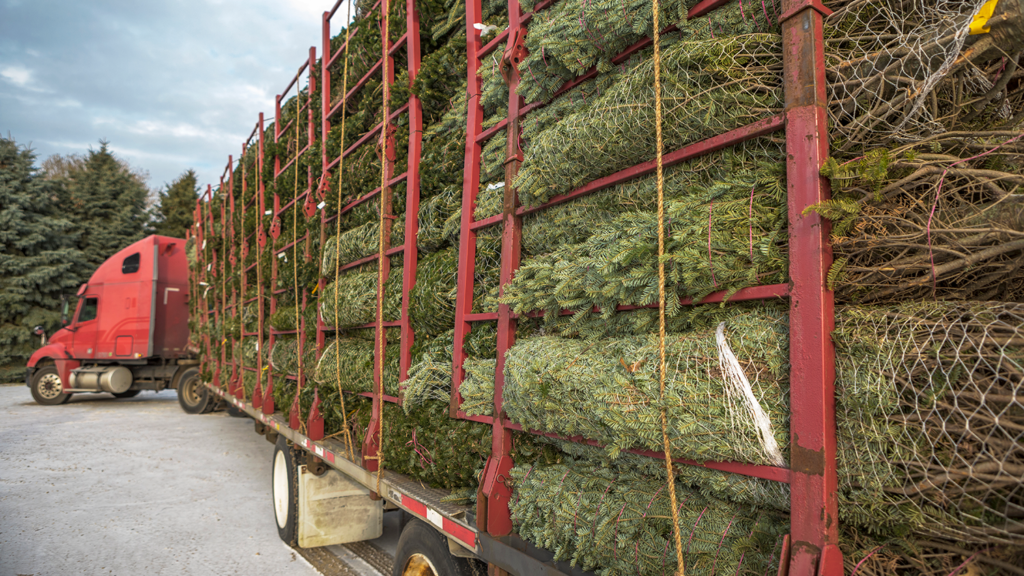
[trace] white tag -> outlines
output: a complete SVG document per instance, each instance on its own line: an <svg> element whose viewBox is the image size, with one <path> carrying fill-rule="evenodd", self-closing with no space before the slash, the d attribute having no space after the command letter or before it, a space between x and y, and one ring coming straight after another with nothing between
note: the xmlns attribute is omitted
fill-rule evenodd
<svg viewBox="0 0 1024 576"><path fill-rule="evenodd" d="M279 253L277 257L280 259L285 257L285 253L283 252L281 253Z"/></svg>
<svg viewBox="0 0 1024 576"><path fill-rule="evenodd" d="M266 212L265 210L265 215L270 215L272 214L272 210L267 210Z"/></svg>
<svg viewBox="0 0 1024 576"><path fill-rule="evenodd" d="M489 184L487 187L488 190L494 190L500 188L504 188L505 184L504 182L499 182L501 183Z"/></svg>
<svg viewBox="0 0 1024 576"><path fill-rule="evenodd" d="M207 271L210 271L212 266L212 264L208 264L207 269Z"/></svg>
<svg viewBox="0 0 1024 576"><path fill-rule="evenodd" d="M326 205L326 202L322 202L317 205L317 208L322 210Z"/></svg>
<svg viewBox="0 0 1024 576"><path fill-rule="evenodd" d="M443 528L443 518L437 511L428 508L426 516L429 521L439 528Z"/></svg>
<svg viewBox="0 0 1024 576"><path fill-rule="evenodd" d="M202 249L205 249L207 244L207 241L204 239L201 250Z"/></svg>

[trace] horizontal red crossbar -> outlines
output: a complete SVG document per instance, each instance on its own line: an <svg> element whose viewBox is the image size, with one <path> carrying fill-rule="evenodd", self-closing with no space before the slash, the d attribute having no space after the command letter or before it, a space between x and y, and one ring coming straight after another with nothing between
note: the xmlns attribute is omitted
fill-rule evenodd
<svg viewBox="0 0 1024 576"><path fill-rule="evenodd" d="M700 462L692 460L679 458L673 458L673 462L683 464L697 466L785 483L790 483L791 473L789 469L777 467L734 462ZM503 419L504 428L572 442L601 448L605 446L596 441L579 436L565 437L558 434L544 432L536 430L526 430L520 425ZM627 449L626 451L631 453L664 460L664 453L660 452L640 449Z"/></svg>
<svg viewBox="0 0 1024 576"><path fill-rule="evenodd" d="M345 53L345 45L349 43L355 35L355 33L359 31L359 27L354 27L345 40L331 56L331 57L327 62L328 69L329 68L333 67L336 62L341 55Z"/></svg>
<svg viewBox="0 0 1024 576"><path fill-rule="evenodd" d="M307 145L301 150L284 165L280 170L275 173L274 178L277 178L284 172L300 157L307 151L309 150L312 144L307 142Z"/></svg>
<svg viewBox="0 0 1024 576"><path fill-rule="evenodd" d="M400 404L399 398L394 396L386 395L381 395L382 400L396 404ZM368 398L374 398L375 394L371 392L359 392L358 395Z"/></svg>
<svg viewBox="0 0 1024 576"><path fill-rule="evenodd" d="M406 43L408 39L408 34L406 31L389 49L389 55L394 56Z"/></svg>
<svg viewBox="0 0 1024 576"><path fill-rule="evenodd" d="M378 259L378 252L361 258L346 264L340 267L338 270L343 271L363 265ZM385 251L385 256L389 257L402 252L404 248L403 244L398 246L393 247Z"/></svg>
<svg viewBox="0 0 1024 576"><path fill-rule="evenodd" d="M292 87L296 85L302 73L308 66L309 62L307 60L302 63L298 69L297 73L292 78L286 87L282 92L280 98L283 100L285 96Z"/></svg>
<svg viewBox="0 0 1024 576"><path fill-rule="evenodd" d="M375 73L381 69L383 60L378 60L362 78L344 95L342 100L333 105L327 115L328 119L332 117L336 112L340 110L343 103L348 100L364 86Z"/></svg>
<svg viewBox="0 0 1024 576"><path fill-rule="evenodd" d="M487 424L493 424L493 417L484 415L469 415L460 409L457 414L458 418L460 419L472 421Z"/></svg>
<svg viewBox="0 0 1024 576"><path fill-rule="evenodd" d="M301 192L295 197L290 200L279 209L274 215L276 217L283 215L296 201L296 200L304 198L308 194L310 190L308 188Z"/></svg>
<svg viewBox="0 0 1024 576"><path fill-rule="evenodd" d="M772 284L745 288L738 290L730 296L727 290L713 292L697 302L692 297L680 298L680 305L685 306L723 302L727 300L731 302L758 300L765 300L788 297L790 293L790 288L788 284ZM616 312L644 309L653 309L658 307L657 302L646 305L620 305L616 307ZM524 315L535 318L544 316L544 311L535 310ZM574 315L578 311L570 310L560 310L559 315L565 316ZM600 313L602 308L595 306L589 310L594 313Z"/></svg>
<svg viewBox="0 0 1024 576"><path fill-rule="evenodd" d="M329 331L342 331L356 329L361 329L376 328L376 322L375 322L362 325L338 328L330 326L325 323L322 330ZM397 327L401 325L401 321L388 321L383 323L383 327Z"/></svg>
<svg viewBox="0 0 1024 576"><path fill-rule="evenodd" d="M294 240L286 244L280 248L274 250L273 252L275 256L279 254L283 253L290 249L294 247L297 243L306 239L306 234L302 235L304 236L300 236Z"/></svg>
<svg viewBox="0 0 1024 576"><path fill-rule="evenodd" d="M664 168L741 143L748 140L780 130L784 125L784 115L776 115L684 147L668 154L663 157ZM600 190L608 188L635 178L647 175L656 171L656 161L652 160L617 172L608 176L593 181L569 193L557 196L543 204L531 207L520 207L517 211L518 216L528 214L575 199Z"/></svg>
<svg viewBox="0 0 1024 576"><path fill-rule="evenodd" d="M703 0L688 10L687 15L687 19L693 19L707 14L714 10L723 6L733 0Z"/></svg>
<svg viewBox="0 0 1024 576"><path fill-rule="evenodd" d="M379 193L381 189L379 187L365 195L351 202L347 205L337 214L327 218L324 223L329 222L338 217L339 214L344 214L361 204L371 199ZM394 186L403 181L408 177L408 172L404 172L388 182L388 186Z"/></svg>
<svg viewBox="0 0 1024 576"><path fill-rule="evenodd" d="M494 321L498 319L498 312L492 312L488 313L473 313L464 315L464 320L468 322Z"/></svg>
<svg viewBox="0 0 1024 576"><path fill-rule="evenodd" d="M354 143L337 158L327 165L325 171L332 170L339 163L341 158L348 156L365 143L381 132L382 123L380 123L368 131ZM407 111L409 107L408 102L389 115L389 121L393 121L399 116Z"/></svg>
<svg viewBox="0 0 1024 576"><path fill-rule="evenodd" d="M297 330L285 330L283 331L274 329L271 327L269 332L273 335L292 335L297 333Z"/></svg>
<svg viewBox="0 0 1024 576"><path fill-rule="evenodd" d="M489 42L479 51L478 56L481 60L493 51L503 42L507 39L508 33L508 28L507 28L501 32L493 39Z"/></svg>

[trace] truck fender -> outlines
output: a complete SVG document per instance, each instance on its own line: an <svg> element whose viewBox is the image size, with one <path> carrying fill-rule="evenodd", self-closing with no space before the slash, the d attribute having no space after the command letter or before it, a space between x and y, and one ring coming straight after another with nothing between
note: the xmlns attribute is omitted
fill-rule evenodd
<svg viewBox="0 0 1024 576"><path fill-rule="evenodd" d="M71 388L70 381L70 374L72 370L81 366L80 362L72 358L63 344L53 343L42 347L34 352L30 357L27 366L26 384L31 387L31 375L37 366L46 364L51 361L55 363L62 384L62 388L67 389Z"/></svg>

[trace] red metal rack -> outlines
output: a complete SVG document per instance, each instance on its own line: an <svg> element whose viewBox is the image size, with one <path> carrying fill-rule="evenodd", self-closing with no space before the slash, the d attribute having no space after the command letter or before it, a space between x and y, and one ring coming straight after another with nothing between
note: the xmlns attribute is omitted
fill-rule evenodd
<svg viewBox="0 0 1024 576"><path fill-rule="evenodd" d="M322 218L322 239L327 238L328 226L337 218L364 203L379 197L386 213L381 233L384 237L384 250L349 263L339 263L342 272L376 260L383 271L382 281L386 283L390 270L390 258L401 252L403 260L403 293L400 319L396 322L382 322L383 307L377 306L377 322L363 327L399 327L399 386L407 378L414 338L409 315L409 294L415 282L417 259L416 239L418 227L419 195L419 172L422 137L422 107L417 96L410 94L408 101L336 157L330 157L324 145L322 158L323 182L329 182L329 173L337 168L342 161L362 146L378 140L381 134L386 134L388 151L395 151L396 120L403 114L408 114L409 141L405 171L395 176L393 152L383 159L386 187L373 190L344 206L339 206L339 214ZM322 141L326 142L332 128L332 120L342 109L342 104L356 95L372 77L386 68L387 76L382 80L390 86L395 84L395 54L405 47L409 83L414 82L421 64L419 15L414 0L406 0L405 32L396 42L382 36L381 57L336 103L331 100L331 87L337 73L331 70L340 62L344 47L332 53L330 26L341 4L339 0L331 10L324 13L322 24L323 56L321 60L322 95ZM378 470L378 436L383 402L400 402L400 398L374 392L362 394L373 398L372 415L361 451L365 468L372 471ZM404 238L399 246L392 246L391 230L394 218L391 186L406 183ZM392 346L380 333L376 335L374 373L374 390L380 390L385 356ZM317 348L322 350L326 342L326 333L337 330L326 322L333 320L318 317ZM381 18L387 18L391 5L390 0L381 0L370 12L380 9ZM346 42L351 41L359 32L357 27L349 32ZM333 279L320 278L321 291ZM383 283L377 286L378 295L383 294ZM310 414L311 422L319 414Z"/></svg>
<svg viewBox="0 0 1024 576"><path fill-rule="evenodd" d="M782 0L785 111L779 114L664 154L665 168L768 134L785 132L787 159L790 283L747 288L728 297L730 301L789 298L790 315L791 456L788 468L733 462L676 461L790 484L791 527L779 573L803 576L842 574L842 557L837 546L837 496L834 398L833 297L824 280L831 261L827 221L803 210L830 197L827 181L818 175L828 151L822 21L829 12L816 0ZM512 184L523 160L519 144L522 118L545 104L526 104L518 94L518 64L525 55L524 37L533 16L558 1L544 0L525 14L516 0L508 0L508 28L484 45L476 25L482 22L482 0L466 0L468 104L450 416L492 425L492 452L482 477L476 520L481 542L493 543L513 532L508 503L512 492L505 481L512 466L511 433L523 428L509 421L502 410L505 354L515 343L516 316L506 304L495 312L473 313L473 299L477 234L482 228L502 226L500 286L510 283L520 263L522 217L654 172L653 160L610 174L534 207L521 207ZM406 171L395 175L394 156L384 160L385 184L340 207L333 217L320 212L320 246L333 231L334 219L377 197L384 206L384 250L340 266L342 272L376 260L387 281L391 257L403 254L402 310L399 321L385 322L378 297L377 322L360 327L399 327L400 383L407 378L414 336L409 317L410 293L416 279L422 110L416 95L334 158L325 145L344 105L385 68L384 84L395 84L395 54L405 48L409 83L415 80L421 61L418 15L415 0L406 0L405 33L395 42L383 37L380 59L335 102L330 87L339 80L343 49L332 50L330 27L341 5L340 0L322 18L322 56L317 79L315 48L285 90L299 89L303 72L307 75L310 95L321 84L321 178L316 182L308 171L304 189L284 206L274 194L270 234L276 239L281 229L280 215L303 204L308 217L315 215L315 203L333 193L327 183L343 159L385 134L393 151L398 118L408 114L409 140ZM222 296L219 308L196 303L200 323L244 312L249 272L258 265L245 263L253 242L265 246L263 115L244 146L239 164L243 174L256 170L258 193L238 208L242 223L248 210L257 209L256 229L248 235L239 229L237 258L234 241L225 245L218 269L225 283L228 263L240 273L239 292ZM478 321L498 324L493 417L468 415L460 409L466 336ZM502 214L474 221L484 143L504 131L506 140L505 191ZM507 118L484 131L480 71L482 59L504 46L500 60L508 81L509 95ZM396 342L375 346L374 383L372 418L361 449L363 471L376 472L382 403L402 401L379 392L385 358ZM230 394L244 401L243 372L256 372L257 383L250 403L263 415L274 414L273 374L267 376L265 389L260 355L255 368L232 363ZM242 332L242 337L257 337L263 347L263 296L269 280L271 313L276 310L277 253L298 251L298 242L275 250L272 277L257 284L260 322L256 333ZM406 183L405 232L401 244L391 244L392 186ZM275 152L273 177L277 179L304 150L316 144L313 103L308 100L298 112L307 114L306 146L291 158ZM196 248L212 233L211 190L196 206ZM317 400L306 418L308 440L319 442L324 438ZM235 203L232 159L228 159L227 178L228 199L220 217L234 222ZM704 18L729 0L703 0L688 11L688 18ZM318 313L316 345L319 357L331 332L340 332ZM295 127L282 122L280 95L275 110L275 143ZM612 60L619 63L652 44L649 38L632 45ZM556 96L598 75L591 69L558 89ZM382 0L369 11L387 18L391 1ZM291 428L298 429L301 419L296 401L289 415ZM201 266L193 293L198 295L209 276ZM705 297L700 303L722 302L728 295L722 291ZM321 277L316 288L321 293L333 278ZM242 176L242 198L248 193L249 178ZM659 452L635 450L639 454L663 459ZM295 337L305 346L304 330L300 326ZM359 35L358 27L351 29L345 42ZM303 236L308 259L311 234ZM253 160L245 153L254 145L257 151ZM567 440L595 444L592 440L578 437ZM270 332L271 347L280 333ZM301 388L305 374L295 375ZM624 312L641 306L619 306ZM303 304L313 295L302 293ZM218 264L213 254L210 271Z"/></svg>
<svg viewBox="0 0 1024 576"><path fill-rule="evenodd" d="M307 166L305 177L300 180L298 173L293 183L285 180L284 175L288 169L299 164L300 158L316 143L316 129L312 97L317 88L315 71L317 59L315 47L310 47L307 59L275 101L274 139L276 146L273 163L273 175L275 186L271 216L270 235L273 241L280 239L283 230L292 228L298 218L309 219L316 214L315 198L313 194L314 180L311 167ZM296 380L296 392L289 408L289 427L298 430L301 426L299 395L305 383L307 368L302 360L306 345L304 318L301 314L295 330L279 331L270 326L268 352L273 352L279 336L292 335L296 337L299 359L297 374L285 374L286 379ZM270 313L275 314L279 304L279 296L293 289L278 289L280 261L291 253L291 265L298 266L300 246L302 246L302 260L309 261L312 257L308 230L299 238L293 229L291 241L273 250L271 255L270 302ZM273 414L276 410L274 397L275 375L273 370L268 370L262 408L264 414ZM292 88L295 88L295 116L285 124L282 113L282 105ZM294 295L294 305L303 310L309 298L308 290L300 289ZM282 151L280 144L293 138L295 148L293 155ZM293 197L283 204L279 192L283 188L293 187ZM302 80L305 73L307 89L305 103L302 98ZM291 284L291 277L284 279L285 283ZM298 214L301 205L303 214Z"/></svg>
<svg viewBox="0 0 1024 576"><path fill-rule="evenodd" d="M804 215L804 208L829 198L828 183L818 173L828 153L826 123L822 18L828 10L812 0L783 0L783 15L785 112L665 154L665 167L784 129L786 135L789 220L790 284L749 288L731 296L731 301L789 297L791 344L791 460L790 469L733 462L674 461L790 483L792 496L791 533L780 574L842 574L842 558L837 545L834 391L834 353L830 336L834 321L832 292L826 288L825 275L832 260L827 238L830 226L815 213ZM519 207L516 190L511 186L523 158L518 145L521 118L544 104L527 104L515 93L519 82L518 63L526 53L523 38L532 15L552 5L556 0L538 3L533 13L523 14L517 0L508 1L509 27L484 47L474 25L481 22L481 0L466 0L466 16L469 101L461 229L451 416L492 424L493 445L481 485L477 523L479 529L497 537L513 532L508 505L512 492L504 481L512 467L510 430L523 429L508 421L502 410L505 352L514 344L516 317L507 305L500 305L497 313L472 314L476 231L489 226L502 224L501 287L509 283L519 265L522 216L652 173L656 163L652 160L599 179L533 208ZM493 417L468 416L460 408L459 387L463 380L464 342L473 322L496 321L498 333ZM506 186L502 214L477 221L473 219L479 188L482 143L503 130L506 136ZM501 59L509 87L508 117L486 131L482 129L481 80L478 74L483 57L506 43ZM689 11L688 18L699 18L726 4L727 0L704 0ZM556 91L558 95L597 75L592 69ZM636 43L614 59L619 62L652 43L649 39ZM723 301L725 292L708 295L702 302ZM652 457L663 458L661 452L635 451ZM594 443L584 438L571 438L575 441Z"/></svg>

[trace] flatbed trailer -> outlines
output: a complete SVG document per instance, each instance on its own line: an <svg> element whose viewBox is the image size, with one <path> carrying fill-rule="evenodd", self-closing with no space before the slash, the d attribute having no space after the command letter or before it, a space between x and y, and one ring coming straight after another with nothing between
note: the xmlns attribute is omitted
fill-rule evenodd
<svg viewBox="0 0 1024 576"><path fill-rule="evenodd" d="M283 437L301 453L307 467L335 469L370 493L433 527L447 538L453 552L483 560L493 574L582 574L514 535L508 504L512 493L505 480L512 466L510 433L521 428L502 415L504 353L514 344L517 316L504 304L494 313L473 313L475 240L480 229L499 227L502 231L500 282L508 283L519 265L522 217L656 171L654 159L590 182L535 208L520 207L513 188L507 185L503 213L474 221L484 143L503 132L507 142L506 182L512 182L523 159L518 147L521 120L541 106L527 103L516 93L525 37L533 17L558 1L544 0L526 13L516 0L508 0L508 27L486 43L481 38L481 0L466 0L467 72L471 95L481 93L480 67L500 60L509 84L508 116L497 125L484 130L480 97L470 98L466 134L462 220L460 225L454 371L450 417L492 425L492 452L482 479L477 508L442 503L445 492L422 487L418 482L389 471L378 477L376 432L383 404L401 402L377 387L371 392L373 415L366 441L351 460L342 441L325 437L317 403L308 414L300 414L297 406L274 406L274 375L263 376L264 366L233 362L223 352L220 358L203 357L209 391L255 419L258 429L275 441ZM791 529L784 541L778 575L837 575L843 573L843 558L838 546L835 407L834 402L833 296L824 277L832 262L828 221L805 208L829 199L829 183L818 171L829 154L822 19L831 12L818 0L782 0L777 12L783 35L785 112L666 153L663 166L667 167L769 134L785 138L789 226L789 282L709 295L702 302L769 300L790 302L791 460L786 468L730 462L681 462L789 484L791 492ZM247 235L223 227L223 252L200 264L192 294L201 294L204 283L225 282L229 274L242 273L241 290L234 290L205 310L197 308L200 324L237 315L242 306L259 300L260 330L241 334L263 340L296 333L301 354L306 345L321 351L333 330L319 314L315 341L306 341L303 328L287 333L263 327L263 284L257 298L246 298L246 273L258 265L240 266L245 254L278 238L284 211L299 205L320 228L272 252L276 280L278 258L304 241L308 260L311 235L320 233L321 247L335 220L319 209L328 190L309 173L296 198L287 203L265 191L261 180L255 200L247 204L230 195L216 216L211 209L212 187L197 204L193 235L198 246L214 234L214 221L225 222L237 211L271 215L273 221L268 230L260 217L255 231ZM402 315L398 322L382 321L379 299L376 322L365 327L400 328L400 372L404 380L410 367L413 336L409 318L409 293L416 279L420 162L423 123L420 100L414 94L388 118L392 126L399 115L408 115L409 153L406 167L385 162L386 184L340 210L346 212L380 195L391 201L390 187L404 181L406 190L404 238L379 253L345 265L343 269L378 260L386 279L391 256L402 255ZM271 161L276 178L290 165L284 154L264 155L265 142L278 142L290 125L282 125L281 103L290 90L322 83L322 102L300 101L300 112L313 124L313 106L320 106L322 141L326 142L342 100L332 100L330 86L341 80L331 68L343 50L332 47L331 24L339 19L340 1L324 14L319 74L311 75L318 61L315 47L277 101L273 134L265 134L263 114L241 150L258 149L253 171ZM498 334L494 413L499 417L467 415L460 407L459 387L462 381L463 343L472 323L496 322ZM421 63L416 0L405 1L406 33L395 43L385 43L381 59L349 89L348 99L388 62L386 83L395 83L395 53L405 50L409 82L415 79ZM689 9L689 19L707 18L729 0L703 0ZM235 190L235 163L230 159L219 184L222 189ZM240 380L247 371L259 378L254 395L247 397ZM650 38L628 47L615 61L621 61L652 45ZM379 140L381 125L342 154ZM341 158L329 156L323 144L322 171L334 171ZM599 74L592 69L561 88L559 94ZM373 381L380 383L383 346L377 346ZM304 135L306 148L318 145L312 128ZM373 8L387 14L390 0L380 0ZM309 387L308 374L288 376ZM270 289L271 313L279 290ZM322 277L317 288L322 292L329 280ZM664 458L659 452L642 452L654 458ZM302 302L315 296L303 290Z"/></svg>

